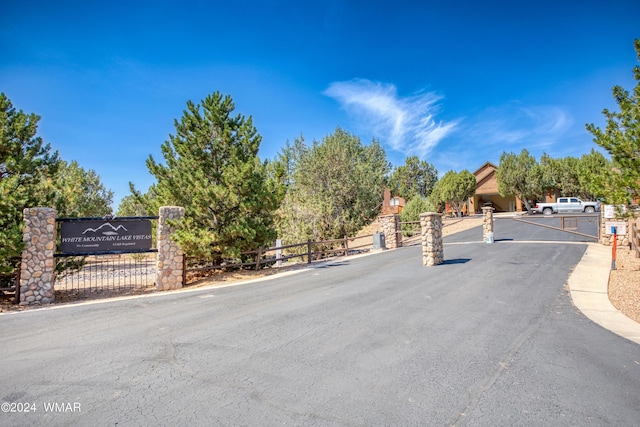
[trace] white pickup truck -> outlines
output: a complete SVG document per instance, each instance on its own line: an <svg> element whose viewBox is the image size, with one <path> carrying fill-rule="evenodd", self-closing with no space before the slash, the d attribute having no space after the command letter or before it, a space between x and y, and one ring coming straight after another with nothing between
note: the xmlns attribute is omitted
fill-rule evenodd
<svg viewBox="0 0 640 427"><path fill-rule="evenodd" d="M589 213L593 213L600 210L600 202L584 202L578 198L572 197L559 197L556 201L556 203L536 203L533 212L548 215L555 213L575 213L580 212Z"/></svg>

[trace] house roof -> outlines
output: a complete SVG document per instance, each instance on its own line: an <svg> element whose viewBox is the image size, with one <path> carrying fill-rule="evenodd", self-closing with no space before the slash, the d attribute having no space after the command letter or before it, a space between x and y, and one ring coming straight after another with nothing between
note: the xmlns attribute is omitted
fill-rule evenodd
<svg viewBox="0 0 640 427"><path fill-rule="evenodd" d="M480 186L492 177L495 173L498 168L497 166L490 162L485 162L479 169L474 172L475 178L476 176L477 186Z"/></svg>
<svg viewBox="0 0 640 427"><path fill-rule="evenodd" d="M479 168L473 173L476 177L480 175L479 174L485 170L490 169L494 170L494 171L498 169L498 166L497 166L491 162L487 161Z"/></svg>

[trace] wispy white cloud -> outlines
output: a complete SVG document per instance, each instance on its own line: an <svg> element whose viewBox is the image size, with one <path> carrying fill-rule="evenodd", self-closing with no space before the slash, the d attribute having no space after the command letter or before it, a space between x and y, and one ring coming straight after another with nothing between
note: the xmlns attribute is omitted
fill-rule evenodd
<svg viewBox="0 0 640 427"><path fill-rule="evenodd" d="M567 151L575 151L576 141L573 134L575 129L573 116L563 107L546 105L527 106L514 102L502 106L489 108L476 115L466 117L464 123L458 128L455 136L449 139L447 144L441 144L433 157L434 164L442 171L451 169L456 170L467 169L472 170L487 161L497 162L503 152L512 152L519 153L524 147L537 158L544 152L554 156L565 156L571 154Z"/></svg>
<svg viewBox="0 0 640 427"><path fill-rule="evenodd" d="M491 108L471 121L465 132L469 135L470 139L478 144L483 144L504 147L504 150L526 148L530 150L538 148L545 149L561 142L573 126L573 120L570 114L559 106L531 106L527 107L516 105L508 105L498 108Z"/></svg>
<svg viewBox="0 0 640 427"><path fill-rule="evenodd" d="M347 112L359 121L383 142L393 149L407 155L417 155L424 158L445 138L456 130L459 124L459 120L447 122L437 121L434 117L438 110L437 103L443 97L431 92L426 92L407 97L399 97L395 86L391 84L384 84L362 79L331 83L324 94L337 100Z"/></svg>

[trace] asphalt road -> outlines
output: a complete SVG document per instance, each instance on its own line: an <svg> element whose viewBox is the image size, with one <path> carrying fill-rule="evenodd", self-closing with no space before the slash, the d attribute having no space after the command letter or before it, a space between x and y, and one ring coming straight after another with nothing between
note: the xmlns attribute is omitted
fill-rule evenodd
<svg viewBox="0 0 640 427"><path fill-rule="evenodd" d="M422 425L574 425L578 426L637 425L640 418L640 347L590 322L572 306L564 283L586 249L584 243L530 242L562 236L559 232L499 219L494 244L484 244L478 228L446 238L444 265L423 268L419 246L330 262L296 274L246 285L156 295L151 297L0 315L0 402L29 404L30 413L0 413L0 425L237 425L260 426L287 425L355 426Z"/></svg>

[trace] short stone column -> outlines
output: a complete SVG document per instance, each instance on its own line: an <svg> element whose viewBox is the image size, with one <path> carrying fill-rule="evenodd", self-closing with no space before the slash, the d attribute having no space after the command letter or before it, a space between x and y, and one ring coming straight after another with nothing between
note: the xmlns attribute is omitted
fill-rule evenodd
<svg viewBox="0 0 640 427"><path fill-rule="evenodd" d="M156 290L172 290L184 287L184 254L181 248L170 238L175 229L167 223L168 220L180 220L184 215L185 210L183 207L171 206L164 206L159 209L159 216L157 228L157 265Z"/></svg>
<svg viewBox="0 0 640 427"><path fill-rule="evenodd" d="M379 222L380 220L382 230L385 240L385 247L388 249L392 249L397 248L402 246L402 236L400 232L400 215L391 214L393 215L382 215L378 217Z"/></svg>
<svg viewBox="0 0 640 427"><path fill-rule="evenodd" d="M615 217L617 218L605 218L605 211L603 207L601 211L601 222L599 236L600 234L600 243L606 246L613 246L614 237L613 234L609 234L610 229L607 225L612 222L625 224L625 234L616 234L617 239L616 246L621 247L628 246L630 242L631 232L631 227L634 219Z"/></svg>
<svg viewBox="0 0 640 427"><path fill-rule="evenodd" d="M493 233L491 234L493 237L494 227L493 221L493 216L494 208L492 207L482 207L483 215L483 241L489 243L488 237L488 233ZM493 242L493 239L490 240Z"/></svg>
<svg viewBox="0 0 640 427"><path fill-rule="evenodd" d="M444 262L444 255L442 233L442 214L430 212L420 214L420 221L422 233L422 253L423 265L428 266L435 266Z"/></svg>
<svg viewBox="0 0 640 427"><path fill-rule="evenodd" d="M52 303L55 299L54 285L55 271L55 262L54 258L56 237L56 225L55 221L57 213L55 209L38 207L39 208L28 208L23 210L24 223L23 236L24 247L22 253L19 289L20 293L19 304L24 305Z"/></svg>

